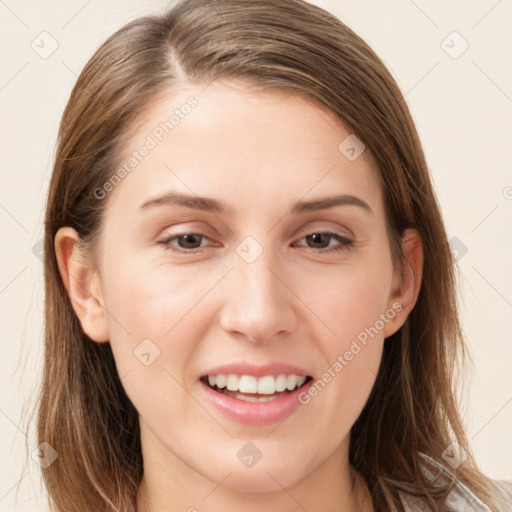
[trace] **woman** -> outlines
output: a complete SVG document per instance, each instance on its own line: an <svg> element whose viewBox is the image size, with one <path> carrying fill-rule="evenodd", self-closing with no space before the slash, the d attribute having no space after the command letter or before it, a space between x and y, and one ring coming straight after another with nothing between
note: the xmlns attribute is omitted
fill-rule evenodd
<svg viewBox="0 0 512 512"><path fill-rule="evenodd" d="M350 510L355 511L446 510L509 511L511 498L477 469L465 436L452 389L452 371L463 342L457 312L455 269L440 212L418 136L400 90L380 60L364 42L333 15L302 1L184 0L164 15L141 18L122 27L99 48L79 77L62 118L56 160L49 191L45 229L46 351L38 424L46 486L53 512L108 511Z"/></svg>

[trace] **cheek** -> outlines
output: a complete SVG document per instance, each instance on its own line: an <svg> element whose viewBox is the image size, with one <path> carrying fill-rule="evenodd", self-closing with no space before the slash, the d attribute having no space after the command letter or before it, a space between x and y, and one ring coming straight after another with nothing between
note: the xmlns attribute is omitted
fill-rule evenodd
<svg viewBox="0 0 512 512"><path fill-rule="evenodd" d="M171 274L156 270L151 271L146 268L144 272L131 269L117 269L116 273L110 275L107 293L108 298L110 341L119 376L130 400L143 418L157 418L165 426L170 421L181 421L178 415L187 413L187 396L183 391L182 385L185 381L185 370L201 339L203 324L197 321L198 300L212 284L191 280L189 275L185 276L175 271ZM162 404L172 404L172 408L165 408ZM191 416L187 421L194 421Z"/></svg>
<svg viewBox="0 0 512 512"><path fill-rule="evenodd" d="M329 329L326 335L317 338L318 347L322 353L326 365L322 380L326 382L337 381L333 388L337 388L337 394L342 394L348 401L357 400L357 395L368 393L379 368L384 339L383 330L387 319L385 315L386 307L384 288L374 281L363 279L358 280L340 279L341 286L322 296L322 302L317 303L317 309L321 314L321 319Z"/></svg>
<svg viewBox="0 0 512 512"><path fill-rule="evenodd" d="M325 325L321 332L325 332L331 348L338 351L348 348L346 344L359 336L363 338L367 329L371 329L373 337L377 336L372 328L376 326L377 330L381 331L383 326L379 320L386 309L388 303L392 278L391 263L385 261L353 265L339 268L330 275L326 275L319 279L307 279L303 284L304 290L303 295L307 298L307 302L311 309Z"/></svg>
<svg viewBox="0 0 512 512"><path fill-rule="evenodd" d="M178 272L165 272L146 267L138 269L134 266L126 265L110 273L104 287L105 304L108 314L110 341L120 376L132 371L131 378L139 374L146 379L167 370L181 380L181 376L176 374L179 368L184 368L188 357L193 351L198 336L197 323L193 328L194 307L198 305L198 299L204 292L205 284L182 275Z"/></svg>
<svg viewBox="0 0 512 512"><path fill-rule="evenodd" d="M125 265L116 269L109 277L107 281L105 302L110 312L109 324L113 333L131 332L130 338L154 338L163 341L167 344L175 339L175 333L182 332L188 323L188 317L194 315L201 298L219 279L215 272L206 273L201 277L194 271L175 268L154 268L146 263L135 265ZM186 341L186 337L180 341Z"/></svg>
<svg viewBox="0 0 512 512"><path fill-rule="evenodd" d="M139 411L155 402L157 408L165 399L179 407L179 402L183 396L181 385L187 383L186 369L190 367L190 362L211 325L214 312L208 305L208 291L214 288L224 273L222 269L205 271L200 276L198 270L158 267L152 267L146 262L125 262L111 271L105 284L104 291L105 304L109 313L110 342L118 371L129 397Z"/></svg>
<svg viewBox="0 0 512 512"><path fill-rule="evenodd" d="M331 307L327 316L327 309L323 309L325 322L335 333L317 339L317 350L322 354L321 358L324 364L318 377L301 400L316 413L306 415L304 428L314 432L318 430L317 421L328 425L331 450L347 435L361 413L368 399L374 385L381 361L384 341L380 316L383 310L381 298L374 293L370 293L371 287L363 288L356 287L352 289L347 288L347 295L340 296L335 310ZM317 442L321 442L321 438L315 437L310 445L313 452Z"/></svg>
<svg viewBox="0 0 512 512"><path fill-rule="evenodd" d="M314 304L311 308L322 321L322 336L317 336L317 347L322 355L323 367L314 387L310 388L310 393L303 398L312 402L323 403L322 410L339 432L348 432L360 413L370 394L378 372L383 350L384 339L383 328L393 315L385 316L389 296L392 274L391 260L344 267L332 275L328 285L325 279L310 281L308 297L314 298ZM312 419L311 429L315 425Z"/></svg>

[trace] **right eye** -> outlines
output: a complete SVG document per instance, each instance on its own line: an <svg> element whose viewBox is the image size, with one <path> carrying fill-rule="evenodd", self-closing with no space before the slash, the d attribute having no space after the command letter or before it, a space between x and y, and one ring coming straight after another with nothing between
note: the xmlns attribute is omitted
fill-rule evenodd
<svg viewBox="0 0 512 512"><path fill-rule="evenodd" d="M208 239L205 234L190 232L185 233L175 234L167 237L159 242L165 249L173 252L194 254L201 251L196 250L201 246L200 238ZM179 245L178 247L172 243L176 241ZM199 242L199 247L194 247L198 244Z"/></svg>

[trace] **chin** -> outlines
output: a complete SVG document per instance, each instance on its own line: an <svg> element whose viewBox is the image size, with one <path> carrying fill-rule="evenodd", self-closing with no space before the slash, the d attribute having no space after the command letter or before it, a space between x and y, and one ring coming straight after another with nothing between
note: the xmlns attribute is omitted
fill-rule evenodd
<svg viewBox="0 0 512 512"><path fill-rule="evenodd" d="M289 475L285 478L284 475L279 474L269 471L270 475L264 471L253 473L254 469L245 471L239 470L235 471L221 484L226 488L238 492L249 493L263 493L278 492L293 485L297 480Z"/></svg>
<svg viewBox="0 0 512 512"><path fill-rule="evenodd" d="M229 475L222 483L223 487L237 492L252 493L258 493L282 491L283 487L288 488L298 482L303 476L301 471L296 462L291 459L272 460L271 458L264 461L264 456L251 467L246 467L243 463L238 461L234 466L232 463L226 464L225 470L219 470L219 466L215 467L215 471L210 476L214 481L218 481L220 475Z"/></svg>

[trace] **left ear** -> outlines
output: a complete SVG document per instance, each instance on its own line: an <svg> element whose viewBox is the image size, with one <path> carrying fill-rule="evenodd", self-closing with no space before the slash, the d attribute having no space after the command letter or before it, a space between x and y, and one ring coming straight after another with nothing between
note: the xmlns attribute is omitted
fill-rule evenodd
<svg viewBox="0 0 512 512"><path fill-rule="evenodd" d="M384 337L387 338L399 330L405 322L409 314L415 305L420 291L423 266L423 247L421 237L416 229L406 229L402 236L402 242L403 252L405 260L404 265L404 275L402 281L396 271L394 272L392 292L389 298L388 305L388 311L395 311L394 317L385 324L384 331Z"/></svg>

